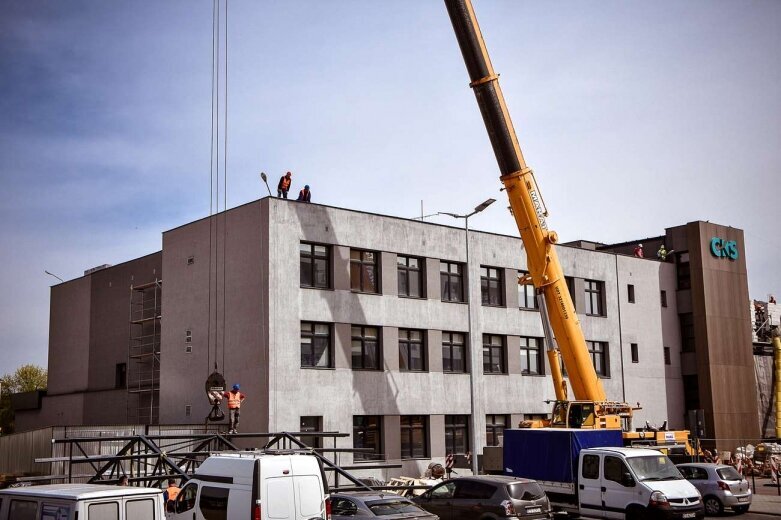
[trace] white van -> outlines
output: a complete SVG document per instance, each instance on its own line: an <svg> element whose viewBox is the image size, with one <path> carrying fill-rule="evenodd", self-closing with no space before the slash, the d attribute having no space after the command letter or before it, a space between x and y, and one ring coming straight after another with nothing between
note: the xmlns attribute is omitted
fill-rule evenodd
<svg viewBox="0 0 781 520"><path fill-rule="evenodd" d="M116 486L93 484L57 484L5 489L0 492L0 520L164 520L162 490L155 488L146 488L127 486Z"/></svg>
<svg viewBox="0 0 781 520"><path fill-rule="evenodd" d="M230 520L309 520L313 518L327 519L328 497L327 481L320 461L315 455L294 453L230 452L211 455L197 469L194 476L181 489L174 504L174 512L168 515L169 520L207 520L215 518Z"/></svg>
<svg viewBox="0 0 781 520"><path fill-rule="evenodd" d="M666 455L652 449L604 447L580 450L578 487L577 494L580 514L593 517L639 519L651 517L669 519L701 519L705 515L700 493L689 481L684 478Z"/></svg>

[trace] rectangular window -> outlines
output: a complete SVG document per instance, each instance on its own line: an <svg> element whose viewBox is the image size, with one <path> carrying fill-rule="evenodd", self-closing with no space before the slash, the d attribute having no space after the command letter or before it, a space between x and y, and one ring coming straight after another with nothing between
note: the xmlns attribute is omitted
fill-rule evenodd
<svg viewBox="0 0 781 520"><path fill-rule="evenodd" d="M306 432L322 432L322 416L302 416L300 419L300 424L299 431L303 433ZM300 441L306 445L313 448L322 448L322 438L318 436L314 436L300 435Z"/></svg>
<svg viewBox="0 0 781 520"><path fill-rule="evenodd" d="M445 432L446 454L466 454L470 449L469 428L468 423L469 415L445 415Z"/></svg>
<svg viewBox="0 0 781 520"><path fill-rule="evenodd" d="M483 365L484 373L489 374L496 374L505 373L504 337L499 335L483 334Z"/></svg>
<svg viewBox="0 0 781 520"><path fill-rule="evenodd" d="M668 306L667 301L667 293L665 290L661 290L660 294L661 304L662 307L665 308Z"/></svg>
<svg viewBox="0 0 781 520"><path fill-rule="evenodd" d="M628 298L628 302L631 303L635 303L635 288L633 284L628 284L627 286Z"/></svg>
<svg viewBox="0 0 781 520"><path fill-rule="evenodd" d="M192 343L192 331L191 329L187 329L185 332L185 343L190 344L188 343Z"/></svg>
<svg viewBox="0 0 781 520"><path fill-rule="evenodd" d="M603 301L604 283L599 281L591 280L584 280L585 292L585 314L593 316L605 316L603 305Z"/></svg>
<svg viewBox="0 0 781 520"><path fill-rule="evenodd" d="M665 365L671 365L671 357L670 348L668 347L663 347L664 355L664 361Z"/></svg>
<svg viewBox="0 0 781 520"><path fill-rule="evenodd" d="M443 372L458 373L463 373L467 371L466 362L466 357L465 334L454 332L442 332Z"/></svg>
<svg viewBox="0 0 781 520"><path fill-rule="evenodd" d="M115 369L115 388L118 389L127 388L127 363L117 363Z"/></svg>
<svg viewBox="0 0 781 520"><path fill-rule="evenodd" d="M681 290L691 289L690 261L688 252L676 253L677 277L677 288Z"/></svg>
<svg viewBox="0 0 781 520"><path fill-rule="evenodd" d="M509 415L486 415L486 446L499 446L504 433L504 430L509 427Z"/></svg>
<svg viewBox="0 0 781 520"><path fill-rule="evenodd" d="M191 414L192 406L190 405L185 405L185 416L189 417Z"/></svg>
<svg viewBox="0 0 781 520"><path fill-rule="evenodd" d="M604 377L609 377L609 365L608 346L607 342L593 341L586 341L587 346L597 375Z"/></svg>
<svg viewBox="0 0 781 520"><path fill-rule="evenodd" d="M332 367L331 354L331 328L329 324L308 322L301 322L301 367L308 368L328 368Z"/></svg>
<svg viewBox="0 0 781 520"><path fill-rule="evenodd" d="M401 432L401 459L428 458L428 429L427 424L428 420L427 416L419 415L413 415L409 416L400 416Z"/></svg>
<svg viewBox="0 0 781 520"><path fill-rule="evenodd" d="M533 285L530 280L528 284L518 284L518 288L519 308L524 309L539 309L538 303ZM519 271L518 274L521 278L529 273L525 271Z"/></svg>
<svg viewBox="0 0 781 520"><path fill-rule="evenodd" d="M230 488L216 487L208 486L204 485L201 489L199 500L199 507L204 519L222 519L227 518ZM145 517L137 516L127 517L130 518L154 518L150 516Z"/></svg>
<svg viewBox="0 0 781 520"><path fill-rule="evenodd" d="M543 373L542 364L543 357L542 354L542 338L532 337L520 337L520 344L521 366L522 374L529 375L539 375Z"/></svg>
<svg viewBox="0 0 781 520"><path fill-rule="evenodd" d="M503 306L503 270L498 268L493 267L481 266L481 293L482 305L487 306Z"/></svg>
<svg viewBox="0 0 781 520"><path fill-rule="evenodd" d="M570 296L573 303L573 307L577 309L575 294L575 282L573 277L565 276L565 282L569 291Z"/></svg>
<svg viewBox="0 0 781 520"><path fill-rule="evenodd" d="M23 500L11 499L9 507L9 518L21 520L36 520L38 511L38 502L33 500Z"/></svg>
<svg viewBox="0 0 781 520"><path fill-rule="evenodd" d="M352 369L366 369L379 370L381 357L380 354L379 329L377 327L357 326L352 326Z"/></svg>
<svg viewBox="0 0 781 520"><path fill-rule="evenodd" d="M370 450L363 452L355 452L353 457L355 461L362 461L383 460L382 437L382 416L353 416L353 447Z"/></svg>
<svg viewBox="0 0 781 520"><path fill-rule="evenodd" d="M351 289L356 292L375 293L379 293L378 268L378 263L379 253L354 249L350 249Z"/></svg>
<svg viewBox="0 0 781 520"><path fill-rule="evenodd" d="M419 258L399 255L397 257L398 285L398 296L405 297L421 298L425 297L423 281L425 272L424 264L424 260Z"/></svg>
<svg viewBox="0 0 781 520"><path fill-rule="evenodd" d="M695 333L693 315L692 313L685 313L679 315L680 328L682 341L682 352L695 352Z"/></svg>
<svg viewBox="0 0 781 520"><path fill-rule="evenodd" d="M441 294L441 301L452 302L464 302L463 264L452 262L440 261L440 268Z"/></svg>
<svg viewBox="0 0 781 520"><path fill-rule="evenodd" d="M630 344L631 353L631 357L632 363L639 363L639 357L638 344L634 343Z"/></svg>
<svg viewBox="0 0 781 520"><path fill-rule="evenodd" d="M424 334L423 330L399 329L399 367L401 371L425 371L426 367Z"/></svg>
<svg viewBox="0 0 781 520"><path fill-rule="evenodd" d="M302 287L325 288L330 288L330 247L328 246L302 242L300 245L300 284Z"/></svg>

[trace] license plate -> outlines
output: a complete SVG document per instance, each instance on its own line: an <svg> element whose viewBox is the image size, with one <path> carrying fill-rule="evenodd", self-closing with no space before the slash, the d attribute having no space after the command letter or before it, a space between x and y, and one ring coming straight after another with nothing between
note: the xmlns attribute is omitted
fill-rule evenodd
<svg viewBox="0 0 781 520"><path fill-rule="evenodd" d="M527 508L526 511L527 514L533 514L540 513L542 512L541 507L538 507L534 508Z"/></svg>
<svg viewBox="0 0 781 520"><path fill-rule="evenodd" d="M688 512L690 513L685 513L681 516L684 518L694 518L696 517L696 513L694 512Z"/></svg>
<svg viewBox="0 0 781 520"><path fill-rule="evenodd" d="M739 497L738 500L740 502L747 502L749 501L749 497Z"/></svg>

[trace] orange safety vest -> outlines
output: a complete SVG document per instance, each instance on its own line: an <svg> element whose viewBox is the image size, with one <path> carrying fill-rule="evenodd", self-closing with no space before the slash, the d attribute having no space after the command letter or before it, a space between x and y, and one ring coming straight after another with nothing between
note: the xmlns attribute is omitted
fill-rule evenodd
<svg viewBox="0 0 781 520"><path fill-rule="evenodd" d="M228 392L228 409L239 409L241 404L241 392Z"/></svg>
<svg viewBox="0 0 781 520"><path fill-rule="evenodd" d="M281 185L283 190L288 190L291 183L291 178L285 177L283 177L281 181Z"/></svg>
<svg viewBox="0 0 781 520"><path fill-rule="evenodd" d="M175 501L180 491L180 488L175 486L170 486L167 488L168 496L168 501Z"/></svg>

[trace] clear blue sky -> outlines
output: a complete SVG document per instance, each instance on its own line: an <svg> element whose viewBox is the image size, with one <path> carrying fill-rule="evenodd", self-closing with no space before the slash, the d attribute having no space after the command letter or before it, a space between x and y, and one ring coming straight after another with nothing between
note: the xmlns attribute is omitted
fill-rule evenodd
<svg viewBox="0 0 781 520"><path fill-rule="evenodd" d="M475 8L526 157L535 171L550 211L549 225L566 241L581 238L610 242L662 234L665 227L701 219L745 229L751 297L780 296L778 198L781 178L781 1L505 1L475 0ZM189 0L117 2L5 0L0 21L0 240L0 375L28 362L47 365L49 286L56 282L44 269L68 280L101 263L117 264L161 249L161 232L209 214L212 2ZM497 168L444 6L440 1L231 1L229 16L228 207L233 207L266 194L257 174L266 170L274 182L287 169L294 171L294 191L309 182L316 202L401 216L438 211L465 212L489 196L500 199ZM477 229L516 234L515 226L501 202L472 221Z"/></svg>

